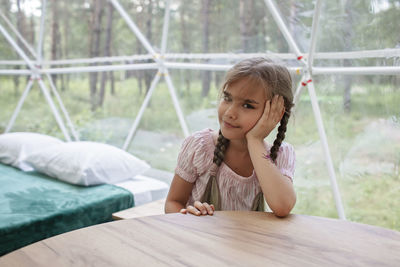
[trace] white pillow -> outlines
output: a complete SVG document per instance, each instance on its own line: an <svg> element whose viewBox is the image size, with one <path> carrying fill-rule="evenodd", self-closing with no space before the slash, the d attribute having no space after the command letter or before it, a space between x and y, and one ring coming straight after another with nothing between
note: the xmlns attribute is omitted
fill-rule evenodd
<svg viewBox="0 0 400 267"><path fill-rule="evenodd" d="M0 162L19 168L25 171L33 170L31 168L25 165L21 162L27 154L30 154L52 146L61 144L64 142L54 137L42 134L25 132L16 132L12 133L0 134Z"/></svg>
<svg viewBox="0 0 400 267"><path fill-rule="evenodd" d="M25 158L24 162L38 171L72 184L82 185L87 186L108 183L112 184L132 178L148 170L150 167L147 163L120 149L110 145L92 142L70 142L48 148L36 153L32 153Z"/></svg>

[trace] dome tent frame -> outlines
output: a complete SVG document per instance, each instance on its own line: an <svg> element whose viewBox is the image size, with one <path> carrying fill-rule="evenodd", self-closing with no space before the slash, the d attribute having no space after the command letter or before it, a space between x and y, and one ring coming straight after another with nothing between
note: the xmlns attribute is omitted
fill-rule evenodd
<svg viewBox="0 0 400 267"><path fill-rule="evenodd" d="M136 131L145 110L161 78L165 79L176 112L184 135L188 136L189 132L168 69L186 69L224 71L228 70L232 65L199 64L195 63L179 63L168 60L182 58L188 59L199 58L244 58L254 56L266 56L264 54L166 54L170 8L170 1L166 0L166 4L161 44L161 50L158 54L117 0L108 0L118 12L149 54L143 55L66 60L43 61L42 55L43 47L44 23L46 12L46 0L42 0L42 8L39 38L36 53L3 14L2 17L9 27L32 55L35 60L31 60L17 44L0 22L0 31L23 61L1 61L2 64L15 65L25 64L29 70L16 70L8 69L0 70L0 75L30 75L29 80L6 128L5 132L9 132L12 128L16 118L34 82L38 82L41 90L61 130L67 141L71 141L70 131L74 140L80 140L66 109L50 75L53 74L112 71L119 70L157 70L149 89L123 145L124 151L128 148ZM336 68L314 67L313 62L314 58L335 58L339 59L350 58L384 57L388 55L400 55L400 49L391 49L367 51L328 53L315 53L316 42L322 2L321 0L316 1L313 17L310 48L308 53L302 53L291 35L276 6L272 0L264 0L266 5L278 27L285 39L292 53L286 54L276 54L279 58L297 59L300 67L290 68L292 72L299 74L301 78L295 92L295 103L297 102L304 87L307 87L324 154L337 211L340 219L345 219L345 215L338 186L321 114L314 85L312 81L313 76L323 74L343 74L348 75L357 74L370 75L374 74L387 75L400 74L400 67L342 67ZM110 65L104 65L81 67L72 67L54 68L50 65L67 64L77 64L93 62L119 62L128 59L152 59L155 63ZM47 88L42 79L43 74L47 78L51 89L65 118L69 132ZM42 66L51 66L43 69Z"/></svg>

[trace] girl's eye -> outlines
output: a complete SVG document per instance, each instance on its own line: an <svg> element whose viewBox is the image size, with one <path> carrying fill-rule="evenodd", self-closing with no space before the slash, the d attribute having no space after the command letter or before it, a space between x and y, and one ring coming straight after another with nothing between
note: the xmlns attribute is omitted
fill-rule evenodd
<svg viewBox="0 0 400 267"><path fill-rule="evenodd" d="M254 109L254 107L250 104L247 103L243 105L244 108L249 109Z"/></svg>
<svg viewBox="0 0 400 267"><path fill-rule="evenodd" d="M225 95L224 97L223 95L223 100L226 101L230 101L230 100L229 96Z"/></svg>

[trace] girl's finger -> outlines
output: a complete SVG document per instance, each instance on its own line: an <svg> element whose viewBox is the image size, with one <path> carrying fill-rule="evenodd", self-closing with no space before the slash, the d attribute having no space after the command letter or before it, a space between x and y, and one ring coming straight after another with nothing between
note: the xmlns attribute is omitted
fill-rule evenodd
<svg viewBox="0 0 400 267"><path fill-rule="evenodd" d="M264 110L264 114L262 114L266 117L268 117L268 116L270 112L271 104L271 100L267 100L265 104Z"/></svg>
<svg viewBox="0 0 400 267"><path fill-rule="evenodd" d="M272 113L275 114L280 110L280 97L279 95L275 95L274 97L274 101L273 101L271 109L272 109Z"/></svg>
<svg viewBox="0 0 400 267"><path fill-rule="evenodd" d="M180 213L185 214L187 213L187 210L183 208L183 209L180 210Z"/></svg>
<svg viewBox="0 0 400 267"><path fill-rule="evenodd" d="M200 211L194 207L189 205L187 208L186 207L188 213L198 216L201 215Z"/></svg>
<svg viewBox="0 0 400 267"><path fill-rule="evenodd" d="M213 214L213 210L209 204L205 202L204 201L203 205L206 209L208 214L211 215Z"/></svg>
<svg viewBox="0 0 400 267"><path fill-rule="evenodd" d="M280 121L282 113L282 108L284 108L284 104L283 106L284 101L282 96L276 95L274 96L277 96L276 101L273 107L272 116L273 116L272 118L275 123L278 123Z"/></svg>
<svg viewBox="0 0 400 267"><path fill-rule="evenodd" d="M194 203L194 207L198 209L201 213L201 214L205 215L207 214L207 210L205 206L199 201L195 201Z"/></svg>
<svg viewBox="0 0 400 267"><path fill-rule="evenodd" d="M280 100L281 104L281 109L279 114L280 116L279 115L279 120L281 120L285 111L284 99L282 95L281 98L281 102Z"/></svg>
<svg viewBox="0 0 400 267"><path fill-rule="evenodd" d="M215 208L213 204L211 204L210 207L211 207L214 212L215 210Z"/></svg>

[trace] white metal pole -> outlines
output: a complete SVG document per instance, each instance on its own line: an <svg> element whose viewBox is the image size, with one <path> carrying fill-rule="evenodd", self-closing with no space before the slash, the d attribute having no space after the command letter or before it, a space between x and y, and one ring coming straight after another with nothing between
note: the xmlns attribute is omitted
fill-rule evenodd
<svg viewBox="0 0 400 267"><path fill-rule="evenodd" d="M189 136L189 131L184 118L183 113L180 107L178 99L176 93L175 89L171 80L167 69L164 69L164 73L166 82L170 92L171 98L172 96L173 103L181 125L181 127L185 136L185 137Z"/></svg>
<svg viewBox="0 0 400 267"><path fill-rule="evenodd" d="M322 143L326 161L327 166L330 178L331 185L335 201L338 214L341 219L345 220L345 214L337 181L333 165L325 131L315 91L314 84L308 81L312 81L312 73L313 59L315 51L320 15L322 1L317 0L314 11L311 36L311 42L309 52L309 56L307 60L309 73L308 74L307 84L310 97L320 137Z"/></svg>
<svg viewBox="0 0 400 267"><path fill-rule="evenodd" d="M91 63L108 62L106 63L113 62L122 62L134 60L138 60L139 61L151 59L153 58L153 56L149 54L144 54L146 55L141 55L121 56L99 57L90 58L68 59L55 60L43 61L43 65L59 65L80 64L87 64ZM4 61L0 61L1 64Z"/></svg>
<svg viewBox="0 0 400 267"><path fill-rule="evenodd" d="M169 75L167 68L161 65L160 67L162 70L168 88L177 114L184 134L186 137L189 136L189 131L186 123L184 117L183 113L180 106L179 101L177 97L175 88ZM166 47L168 34L170 14L170 0L167 0L166 3L164 21L162 38L161 47L161 55L163 56L166 50ZM163 59L162 57L162 62L164 61L164 57Z"/></svg>
<svg viewBox="0 0 400 267"><path fill-rule="evenodd" d="M296 59L297 55L290 53L273 53L270 52L266 53L240 53L236 54L230 53L211 53L207 54L195 53L164 53L164 59L243 59L252 57L256 57L268 55L272 58L277 58L284 60ZM395 49L384 49L372 50L354 51L348 52L344 51L338 52L322 52L314 53L314 59L354 59L377 58L394 58L400 56L400 49L393 48ZM87 58L73 59L51 60L42 60L43 65L60 65L81 64L85 64L103 62L123 62L129 60L144 60L151 59L154 57L149 54L143 55L118 56L106 57ZM0 65L25 65L25 62L20 60L0 60Z"/></svg>
<svg viewBox="0 0 400 267"><path fill-rule="evenodd" d="M49 81L50 86L52 90L52 91L56 97L56 98L66 120L72 134L75 140L75 141L79 141L79 136L76 131L68 113L57 90L51 77L47 72L46 75Z"/></svg>
<svg viewBox="0 0 400 267"><path fill-rule="evenodd" d="M319 133L322 144L330 179L331 185L333 192L334 197L337 211L340 219L344 220L346 219L339 189L337 184L336 177L329 148L327 139L323 124L323 121L321 115L317 98L314 87L313 82L309 82L307 85L315 118ZM312 78L309 75L307 79Z"/></svg>
<svg viewBox="0 0 400 267"><path fill-rule="evenodd" d="M71 140L70 135L65 127L61 117L58 112L50 95L44 83L40 77L41 76L37 76L37 79L41 89L52 111L58 124L66 139L69 143Z"/></svg>
<svg viewBox="0 0 400 267"><path fill-rule="evenodd" d="M308 62L308 69L310 73L311 75L312 73L313 60L314 56L315 50L316 45L318 28L320 21L319 22L321 9L322 2L321 0L317 0L314 11L313 21L312 24L311 41L308 58L307 60Z"/></svg>
<svg viewBox="0 0 400 267"><path fill-rule="evenodd" d="M27 56L24 52L15 42L8 33L3 27L0 22L0 31L6 39L26 63L33 72L37 69L35 67L32 63L32 62Z"/></svg>
<svg viewBox="0 0 400 267"><path fill-rule="evenodd" d="M280 13L279 13L277 8L273 2L272 0L265 0L265 2L274 19L277 24L278 27L281 31L288 44L291 49L298 57L301 56L301 52L293 38L290 33L286 25L282 19ZM303 60L305 59L300 59L301 62L306 66L306 62Z"/></svg>
<svg viewBox="0 0 400 267"><path fill-rule="evenodd" d="M133 124L125 141L123 146L123 150L127 150L135 133L141 119L146 108L147 107L152 95L155 88L159 81L161 75L162 74L158 71L153 79L150 87L141 106Z"/></svg>
<svg viewBox="0 0 400 267"><path fill-rule="evenodd" d="M154 69L158 69L160 64L156 63L145 63L143 64L136 64L114 65L92 66L84 66L61 68L57 68L43 69L39 70L40 75L41 74L45 73L54 74L71 73L94 72L110 71L129 70L139 70Z"/></svg>
<svg viewBox="0 0 400 267"><path fill-rule="evenodd" d="M36 58L37 57L36 54L33 49L23 37L19 32L12 24L3 13L3 12L0 11L0 15L7 24L9 27L20 40L31 54Z"/></svg>
<svg viewBox="0 0 400 267"><path fill-rule="evenodd" d="M119 3L117 0L109 0L116 9L120 14L130 28L135 34L141 43L142 43L149 53L153 55L155 61L158 61L158 56L151 45L146 38L141 32L136 25L131 19L124 9Z"/></svg>
<svg viewBox="0 0 400 267"><path fill-rule="evenodd" d="M295 92L294 97L293 103L295 104L294 109L296 109L296 104L297 106L300 96L301 92L304 86L303 85L303 80L305 80L305 76L303 75L300 80Z"/></svg>
<svg viewBox="0 0 400 267"><path fill-rule="evenodd" d="M12 116L5 130L5 133L8 133L11 129L13 126L23 104L29 92L32 87L33 83L33 77L31 77L22 95Z"/></svg>
<svg viewBox="0 0 400 267"><path fill-rule="evenodd" d="M211 64L191 63L170 62L164 62L164 66L168 68L169 69L183 69L202 70L206 70L221 71L225 71L229 70L232 66L233 65L223 65Z"/></svg>
<svg viewBox="0 0 400 267"><path fill-rule="evenodd" d="M0 70L0 75L31 75L32 73L32 71L28 70L19 70L10 69L6 70Z"/></svg>
<svg viewBox="0 0 400 267"><path fill-rule="evenodd" d="M169 23L170 17L170 0L166 0L165 3L165 12L164 19L162 36L161 45L161 54L164 55L166 51L167 40L168 36Z"/></svg>
<svg viewBox="0 0 400 267"><path fill-rule="evenodd" d="M400 74L400 66L392 66L388 67L382 66L377 67L312 67L313 76L318 75L330 74L353 75L353 74L360 75L396 75ZM159 65L156 63L148 63L144 64L109 65L90 66L84 67L79 66L75 67L60 68L42 69L37 70L37 73L42 74L53 74L70 73L91 72L112 71L123 70L135 70L158 69ZM201 64L195 63L164 62L163 65L169 69L178 69L201 70L224 71L228 70L233 66L229 65ZM29 75L33 72L29 70L15 70L11 69L5 70L0 70L0 75ZM293 73L299 71L299 67L288 67L289 71ZM305 72L300 69L303 74Z"/></svg>
<svg viewBox="0 0 400 267"><path fill-rule="evenodd" d="M400 74L400 66L395 66L389 67L381 66L379 67L339 67L341 68L333 67L313 67L312 71L314 75L325 74L334 74L351 75L355 74L362 75L396 75Z"/></svg>
<svg viewBox="0 0 400 267"><path fill-rule="evenodd" d="M39 38L37 46L37 65L40 66L41 66L43 46L43 40L45 23L46 7L46 0L42 0L41 17L39 34Z"/></svg>
<svg viewBox="0 0 400 267"><path fill-rule="evenodd" d="M70 136L65 126L61 116L59 114L55 104L43 82L40 75L38 73L37 79L44 95L46 99L49 104L55 118L57 122L67 141L71 141ZM43 40L45 27L46 9L47 0L42 0L41 13L41 19L39 33L39 38L37 46L37 55L36 62L37 68L41 68L42 64L43 52ZM49 74L47 74L48 79L49 79L52 90L55 95L66 118L68 123L72 124L66 111L63 105L60 97L55 87ZM76 138L74 131L73 134Z"/></svg>

